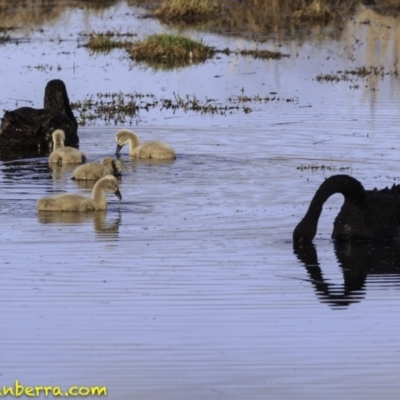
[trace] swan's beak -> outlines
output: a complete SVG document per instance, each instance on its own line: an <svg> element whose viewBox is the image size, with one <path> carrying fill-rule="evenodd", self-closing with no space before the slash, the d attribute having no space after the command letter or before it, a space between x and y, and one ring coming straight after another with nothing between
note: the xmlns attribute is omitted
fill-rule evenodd
<svg viewBox="0 0 400 400"><path fill-rule="evenodd" d="M120 149L121 151L122 146L118 144L117 145L116 150L116 154L119 154Z"/></svg>
<svg viewBox="0 0 400 400"><path fill-rule="evenodd" d="M122 200L122 196L118 188L114 194L120 199L118 200Z"/></svg>

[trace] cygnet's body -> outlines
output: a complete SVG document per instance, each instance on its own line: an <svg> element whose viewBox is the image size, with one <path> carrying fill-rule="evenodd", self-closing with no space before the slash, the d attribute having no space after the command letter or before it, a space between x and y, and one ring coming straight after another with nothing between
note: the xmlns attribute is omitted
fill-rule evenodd
<svg viewBox="0 0 400 400"><path fill-rule="evenodd" d="M106 192L114 193L121 201L122 197L120 193L118 180L113 175L107 175L99 180L95 185L92 192L92 199L78 194L67 193L52 197L45 197L38 200L37 205L39 211L54 211L79 212L103 210L107 209Z"/></svg>
<svg viewBox="0 0 400 400"><path fill-rule="evenodd" d="M112 175L117 176L121 175L122 166L120 160L115 160L111 157L107 157L99 162L93 162L85 164L79 166L74 170L72 180L79 180L96 181L103 177L107 175Z"/></svg>
<svg viewBox="0 0 400 400"><path fill-rule="evenodd" d="M133 157L145 159L147 158L158 159L175 159L176 155L175 151L167 144L163 142L158 141L154 141L148 142L141 144L138 136L133 132L125 129L121 129L123 130L118 131L116 135L117 148L116 149L116 154L118 154L121 149L125 144L129 143L129 155Z"/></svg>
<svg viewBox="0 0 400 400"><path fill-rule="evenodd" d="M63 131L58 129L53 132L52 136L53 140L53 151L49 157L49 163L56 163L60 165L65 164L80 164L86 162L86 157L84 153L72 147L64 146L65 135Z"/></svg>

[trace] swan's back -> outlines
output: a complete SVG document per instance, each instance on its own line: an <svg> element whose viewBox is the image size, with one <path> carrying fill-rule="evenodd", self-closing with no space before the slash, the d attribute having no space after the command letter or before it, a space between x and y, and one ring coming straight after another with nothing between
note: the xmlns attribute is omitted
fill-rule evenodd
<svg viewBox="0 0 400 400"><path fill-rule="evenodd" d="M147 142L136 147L130 155L134 157L140 158L145 159L143 158L162 159L175 159L176 155L175 151L167 144L163 142L157 141L150 141L152 142Z"/></svg>
<svg viewBox="0 0 400 400"><path fill-rule="evenodd" d="M93 200L84 196L76 194L67 193L52 197L47 197L39 199L37 205L39 211L75 211L77 212L92 211L96 210L96 206Z"/></svg>
<svg viewBox="0 0 400 400"><path fill-rule="evenodd" d="M81 164L85 162L86 158L84 153L74 148L70 147L62 147L62 148L55 150L50 154L49 159L49 163L58 163L59 165L66 164Z"/></svg>
<svg viewBox="0 0 400 400"><path fill-rule="evenodd" d="M98 180L107 175L120 175L121 171L121 163L117 160L110 157L106 157L100 162L93 162L81 165L74 170L72 179L77 180L90 180L94 181Z"/></svg>
<svg viewBox="0 0 400 400"><path fill-rule="evenodd" d="M86 157L84 153L72 147L64 146L64 140L65 136L63 130L58 129L53 132L52 137L54 150L49 157L49 163L56 163L60 165L67 164L80 164L86 162Z"/></svg>
<svg viewBox="0 0 400 400"><path fill-rule="evenodd" d="M389 239L397 237L400 237L400 198L399 187L396 186L391 189L371 190L366 190L367 206L364 210L345 198L344 203L334 222L334 228L332 234L332 238L340 241L357 240Z"/></svg>

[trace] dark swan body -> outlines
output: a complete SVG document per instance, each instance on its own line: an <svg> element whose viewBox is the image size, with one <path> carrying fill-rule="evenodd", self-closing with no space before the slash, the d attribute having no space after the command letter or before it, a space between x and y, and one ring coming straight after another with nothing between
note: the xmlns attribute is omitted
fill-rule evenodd
<svg viewBox="0 0 400 400"><path fill-rule="evenodd" d="M318 221L325 202L332 194L341 193L344 197L344 203L334 222L332 238L341 241L390 239L400 236L400 186L398 185L380 190L365 190L362 184L354 178L347 175L335 175L325 180L316 192L304 217L296 227L293 233L293 242L311 242L316 234Z"/></svg>
<svg viewBox="0 0 400 400"><path fill-rule="evenodd" d="M40 155L50 153L52 146L52 132L57 129L62 129L65 134L65 145L70 146L77 147L79 143L79 139L77 133L78 124L72 112L66 88L63 81L56 79L48 82L45 89L44 100L44 108L38 109L27 107L22 107L12 111L5 111L0 127L0 149L8 148L14 151L30 149Z"/></svg>

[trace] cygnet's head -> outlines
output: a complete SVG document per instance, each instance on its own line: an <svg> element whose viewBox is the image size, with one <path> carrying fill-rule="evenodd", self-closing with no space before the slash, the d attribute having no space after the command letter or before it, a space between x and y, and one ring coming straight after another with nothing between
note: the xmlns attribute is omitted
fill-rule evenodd
<svg viewBox="0 0 400 400"><path fill-rule="evenodd" d="M119 183L118 179L114 176L111 175L107 175L99 181L98 184L101 184L104 190L111 193L114 193L118 198L120 201L122 198L122 196L119 190Z"/></svg>
<svg viewBox="0 0 400 400"><path fill-rule="evenodd" d="M126 129L122 129L117 132L116 137L117 146L116 150L116 154L118 154L122 147L128 143L130 143L130 145L131 149L137 147L140 143L140 141L137 135L133 132Z"/></svg>
<svg viewBox="0 0 400 400"><path fill-rule="evenodd" d="M111 157L105 157L101 162L101 164L113 170L114 175L118 176L121 175L122 169L122 165L120 161L118 160L116 160Z"/></svg>

